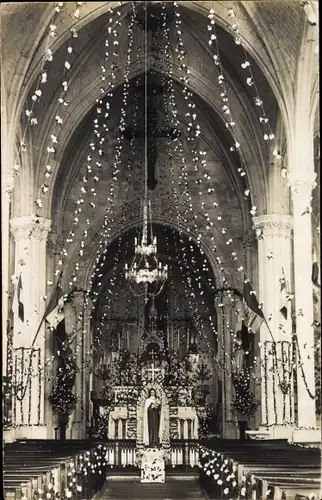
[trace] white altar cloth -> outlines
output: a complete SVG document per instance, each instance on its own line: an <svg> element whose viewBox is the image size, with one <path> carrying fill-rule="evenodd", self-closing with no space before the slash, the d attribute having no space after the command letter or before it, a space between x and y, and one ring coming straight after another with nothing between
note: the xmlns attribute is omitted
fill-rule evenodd
<svg viewBox="0 0 322 500"><path fill-rule="evenodd" d="M150 448L152 449L147 449L142 452L141 473L141 483L165 483L165 463L163 454L161 449Z"/></svg>

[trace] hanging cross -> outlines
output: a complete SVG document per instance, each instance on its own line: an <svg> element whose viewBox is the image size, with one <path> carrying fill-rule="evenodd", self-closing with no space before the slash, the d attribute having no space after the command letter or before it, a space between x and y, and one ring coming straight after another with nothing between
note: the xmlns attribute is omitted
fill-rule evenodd
<svg viewBox="0 0 322 500"><path fill-rule="evenodd" d="M157 159L157 139L164 137L172 139L179 137L181 133L179 129L171 127L160 128L158 125L158 119L159 113L156 108L154 102L156 96L163 93L163 87L155 82L149 86L150 95L148 98L148 124L146 134L147 132L148 160L148 190L154 190L157 184L155 168ZM124 138L130 140L133 138L141 138L145 136L145 130L136 130L132 127L127 127L124 131ZM141 91L144 95L144 86L139 86L137 91Z"/></svg>

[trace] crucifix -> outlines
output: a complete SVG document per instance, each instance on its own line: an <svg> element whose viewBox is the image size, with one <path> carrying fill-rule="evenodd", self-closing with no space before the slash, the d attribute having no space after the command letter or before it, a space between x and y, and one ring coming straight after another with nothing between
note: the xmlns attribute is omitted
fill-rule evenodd
<svg viewBox="0 0 322 500"><path fill-rule="evenodd" d="M149 86L150 94L148 97L148 111L147 122L148 120L147 133L148 161L148 179L147 181L149 190L154 190L157 184L156 173L155 169L157 158L157 139L165 137L166 138L174 139L180 136L180 129L169 127L160 128L158 121L159 114L158 109L157 96L163 94L163 86L155 82L151 82ZM145 130L136 130L132 127L127 127L124 131L124 136L127 140L131 140L133 138L141 138L145 136ZM143 85L138 86L137 92L140 92Z"/></svg>

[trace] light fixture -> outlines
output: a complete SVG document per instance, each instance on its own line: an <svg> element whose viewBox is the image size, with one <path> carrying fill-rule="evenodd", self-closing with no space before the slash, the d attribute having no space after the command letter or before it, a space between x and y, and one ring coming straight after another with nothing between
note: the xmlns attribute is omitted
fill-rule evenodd
<svg viewBox="0 0 322 500"><path fill-rule="evenodd" d="M128 281L133 294L137 296L144 296L147 303L149 296L155 296L161 293L168 276L168 266L161 263L157 258L157 237L153 235L151 202L148 191L148 144L147 133L148 129L147 112L147 90L148 86L147 77L147 54L147 2L145 2L145 71L144 94L145 99L144 130L144 197L141 204L142 226L142 234L135 238L135 255L129 269L127 264L125 264L125 277Z"/></svg>

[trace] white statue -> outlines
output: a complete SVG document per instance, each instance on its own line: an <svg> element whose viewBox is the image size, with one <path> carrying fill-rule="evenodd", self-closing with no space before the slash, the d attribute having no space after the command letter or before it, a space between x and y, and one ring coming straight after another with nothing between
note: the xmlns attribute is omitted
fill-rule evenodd
<svg viewBox="0 0 322 500"><path fill-rule="evenodd" d="M151 447L158 447L161 445L164 427L164 409L160 399L157 397L155 389L151 388L149 393L149 397L147 398L144 406L143 421L143 441L144 445Z"/></svg>

